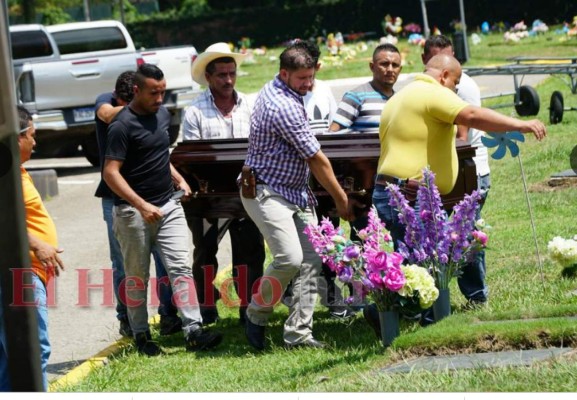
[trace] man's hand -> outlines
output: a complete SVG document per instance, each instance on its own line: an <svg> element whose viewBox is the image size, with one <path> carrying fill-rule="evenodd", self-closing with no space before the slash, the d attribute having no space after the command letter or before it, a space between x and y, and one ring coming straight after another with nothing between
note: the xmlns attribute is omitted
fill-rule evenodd
<svg viewBox="0 0 577 400"><path fill-rule="evenodd" d="M335 203L337 211L338 216L343 219L347 221L351 221L354 220L354 213L352 212L352 208L349 201L348 200L345 195L344 201L343 199L339 200L335 200Z"/></svg>
<svg viewBox="0 0 577 400"><path fill-rule="evenodd" d="M144 204L136 209L141 213L143 219L148 223L154 223L159 221L163 216L162 211L157 207L145 201Z"/></svg>
<svg viewBox="0 0 577 400"><path fill-rule="evenodd" d="M521 132L525 133L530 132L532 132L537 140L540 141L544 138L546 137L547 133L545 125L539 120L535 119L527 121L525 121L525 127L521 129Z"/></svg>
<svg viewBox="0 0 577 400"><path fill-rule="evenodd" d="M43 267L48 271L53 271L55 276L60 276L60 270L64 270L64 264L58 255L63 252L63 249L55 247L29 234L28 236L29 240L30 248Z"/></svg>
<svg viewBox="0 0 577 400"><path fill-rule="evenodd" d="M187 182L184 179L176 185L178 190L184 190L185 192L182 199L184 201L189 200L192 193L191 189Z"/></svg>

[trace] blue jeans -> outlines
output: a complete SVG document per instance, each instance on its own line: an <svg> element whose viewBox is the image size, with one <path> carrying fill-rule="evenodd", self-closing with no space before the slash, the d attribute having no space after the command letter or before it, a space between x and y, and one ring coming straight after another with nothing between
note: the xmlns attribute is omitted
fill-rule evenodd
<svg viewBox="0 0 577 400"><path fill-rule="evenodd" d="M472 262L466 264L462 270L462 274L458 279L458 284L461 291L467 300L479 302L483 302L487 301L488 292L488 288L485 281L486 270L485 257L485 251L480 251ZM480 192L482 198L482 202L477 212L476 219L480 218L481 210L486 199L490 188L490 174L482 176L478 176L478 189Z"/></svg>
<svg viewBox="0 0 577 400"><path fill-rule="evenodd" d="M389 231L393 240L395 250L398 249L397 241L404 241L405 227L399 220L397 210L389 204L391 197L389 192L384 185L375 184L374 188L372 201L377 211L379 217L385 224L386 229Z"/></svg>
<svg viewBox="0 0 577 400"><path fill-rule="evenodd" d="M147 303L147 289L149 278L150 256L151 250L156 247L166 267L174 293L178 294L175 300L183 322L183 332L185 336L201 327L202 323L194 282L192 278L191 262L188 229L183 209L179 201L170 200L160 208L163 216L159 221L151 223L145 221L140 213L135 207L126 204L113 207L114 231L122 250L126 275L131 278L127 283L125 296L130 302L127 311L129 321L135 336L149 330Z"/></svg>
<svg viewBox="0 0 577 400"><path fill-rule="evenodd" d="M108 235L110 256L113 272L113 282L114 292L117 300L116 311L118 320L122 320L127 318L127 306L120 300L119 293L119 289L121 282L125 279L124 264L120 245L113 232L113 213L114 199L103 197L102 202L103 218L106 222ZM157 280L159 282L156 289L159 300L158 314L162 316L165 315L176 315L177 311L171 300L173 293L170 285L167 281L168 277L163 262L158 252L155 247L152 252L155 263ZM161 281L167 282L165 285Z"/></svg>
<svg viewBox="0 0 577 400"><path fill-rule="evenodd" d="M41 366L44 391L47 391L48 385L47 375L46 371L51 351L48 334L48 322L47 295L45 285L36 274L32 273L32 280L31 282L34 286L34 297L37 303L37 317L41 362ZM9 375L8 371L7 346L4 327L4 321L3 308L1 302L1 291L0 294L0 392L11 391Z"/></svg>

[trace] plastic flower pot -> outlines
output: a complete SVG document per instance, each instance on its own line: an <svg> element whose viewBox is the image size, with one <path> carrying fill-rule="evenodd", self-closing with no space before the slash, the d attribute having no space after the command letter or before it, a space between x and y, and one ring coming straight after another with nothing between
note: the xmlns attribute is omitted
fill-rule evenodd
<svg viewBox="0 0 577 400"><path fill-rule="evenodd" d="M398 311L379 311L379 316L381 332L381 336L382 342L384 347L389 347L392 343L399 335L399 315Z"/></svg>
<svg viewBox="0 0 577 400"><path fill-rule="evenodd" d="M434 302L433 307L435 321L439 321L451 314L450 293L450 288L444 289L439 289L439 295L436 301Z"/></svg>

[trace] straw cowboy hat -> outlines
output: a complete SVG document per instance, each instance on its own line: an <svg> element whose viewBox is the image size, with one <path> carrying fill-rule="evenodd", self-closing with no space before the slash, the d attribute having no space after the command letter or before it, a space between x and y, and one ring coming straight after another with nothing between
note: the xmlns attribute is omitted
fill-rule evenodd
<svg viewBox="0 0 577 400"><path fill-rule="evenodd" d="M205 77L205 70L208 63L218 58L225 57L231 57L235 60L237 67L243 61L246 55L245 54L235 53L231 52L229 45L223 42L219 42L211 45L201 54L195 60L192 65L191 71L193 80L201 85L208 86L208 83Z"/></svg>

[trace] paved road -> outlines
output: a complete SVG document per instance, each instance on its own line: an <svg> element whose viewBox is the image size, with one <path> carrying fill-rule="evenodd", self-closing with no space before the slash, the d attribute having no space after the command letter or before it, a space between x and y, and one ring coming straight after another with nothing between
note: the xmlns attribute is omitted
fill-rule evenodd
<svg viewBox="0 0 577 400"><path fill-rule="evenodd" d="M56 159L33 159L25 165L30 169L56 168L58 176L59 195L46 202L47 209L54 219L58 230L60 244L65 250L63 257L67 269L56 282L56 306L49 310L50 326L49 331L53 349L48 368L51 380L57 378L113 342L119 338L114 308L106 305L109 299L103 301L104 293L101 288L90 289L87 305L81 296L86 290L81 278L85 273L89 277L88 282L96 285L103 282L102 269L110 268L105 226L101 213L100 202L93 195L99 180L99 172L81 157ZM493 93L513 91L513 78L504 76L484 76L474 78L479 84L484 95ZM330 81L336 100L340 99L345 91L361 83L369 81L370 77ZM230 250L229 239L225 238L218 256L220 265L228 265ZM534 85L545 77L532 75L527 77L523 83ZM399 87L404 80L404 75L400 82Z"/></svg>
<svg viewBox="0 0 577 400"><path fill-rule="evenodd" d="M100 172L81 157L31 160L25 165L29 170L51 168L57 170L59 194L45 203L57 227L60 246L65 250L62 256L67 269L56 281L56 306L49 309L49 333L52 346L52 354L48 365L49 381L59 377L120 338L114 307L110 306L111 298L106 298L102 288L86 289L87 284L97 285L103 283L103 269L111 269L110 265L105 223L102 219L100 200L93 196L99 180ZM225 237L218 256L220 265L228 265L227 256L230 252L229 240ZM151 317L156 312L152 306L149 310ZM89 297L83 297L87 292Z"/></svg>

